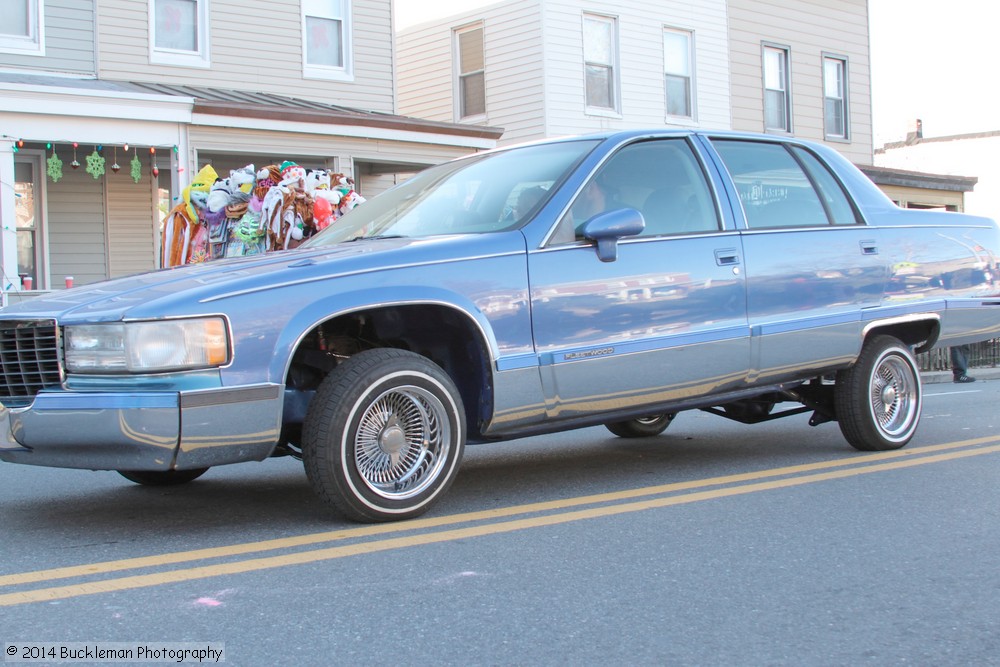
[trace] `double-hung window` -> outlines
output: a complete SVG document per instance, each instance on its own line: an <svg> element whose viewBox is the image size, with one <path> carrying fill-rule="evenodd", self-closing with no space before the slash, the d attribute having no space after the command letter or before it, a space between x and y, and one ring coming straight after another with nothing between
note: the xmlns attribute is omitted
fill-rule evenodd
<svg viewBox="0 0 1000 667"><path fill-rule="evenodd" d="M353 80L351 50L351 13L350 0L302 0L302 22L304 53L304 77L342 80Z"/></svg>
<svg viewBox="0 0 1000 667"><path fill-rule="evenodd" d="M693 93L693 59L692 45L692 32L667 28L663 33L666 110L667 116L690 118L694 118Z"/></svg>
<svg viewBox="0 0 1000 667"><path fill-rule="evenodd" d="M613 17L585 14L583 18L583 38L585 74L586 103L587 109L618 112L616 63L617 57L617 28L616 21Z"/></svg>
<svg viewBox="0 0 1000 667"><path fill-rule="evenodd" d="M150 0L150 59L151 63L193 67L210 67L208 39L208 0Z"/></svg>
<svg viewBox="0 0 1000 667"><path fill-rule="evenodd" d="M847 59L824 54L823 59L824 114L825 138L845 140L849 138L848 131L847 80Z"/></svg>
<svg viewBox="0 0 1000 667"><path fill-rule="evenodd" d="M456 98L458 102L457 114L460 120L484 115L486 111L484 42L484 30L481 24L459 28L454 32L457 75L457 85Z"/></svg>
<svg viewBox="0 0 1000 667"><path fill-rule="evenodd" d="M765 130L788 132L792 132L790 94L789 49L783 47L764 45L763 50L764 123Z"/></svg>
<svg viewBox="0 0 1000 667"><path fill-rule="evenodd" d="M44 0L12 0L4 3L4 16L0 24L0 53L9 53L33 55L44 55Z"/></svg>

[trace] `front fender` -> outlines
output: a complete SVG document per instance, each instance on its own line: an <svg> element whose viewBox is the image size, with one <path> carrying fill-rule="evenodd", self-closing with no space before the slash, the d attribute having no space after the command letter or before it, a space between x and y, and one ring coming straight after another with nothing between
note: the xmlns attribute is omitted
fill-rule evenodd
<svg viewBox="0 0 1000 667"><path fill-rule="evenodd" d="M294 352L307 334L321 323L343 315L385 307L408 305L438 305L452 308L473 322L490 357L490 367L495 369L500 350L493 324L475 302L460 294L439 288L393 286L389 287L361 289L349 292L339 292L314 301L290 318L276 340L269 372L270 377L282 381L286 377Z"/></svg>

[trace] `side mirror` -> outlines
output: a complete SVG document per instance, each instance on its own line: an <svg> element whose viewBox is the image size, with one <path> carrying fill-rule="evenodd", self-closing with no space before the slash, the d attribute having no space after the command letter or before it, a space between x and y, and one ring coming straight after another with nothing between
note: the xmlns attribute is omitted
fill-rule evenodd
<svg viewBox="0 0 1000 667"><path fill-rule="evenodd" d="M618 254L618 242L621 238L641 234L645 227L645 222L643 216L638 210L631 208L622 208L598 214L586 222L582 229L582 233L585 238L596 241L598 258L603 262L611 262L617 260Z"/></svg>

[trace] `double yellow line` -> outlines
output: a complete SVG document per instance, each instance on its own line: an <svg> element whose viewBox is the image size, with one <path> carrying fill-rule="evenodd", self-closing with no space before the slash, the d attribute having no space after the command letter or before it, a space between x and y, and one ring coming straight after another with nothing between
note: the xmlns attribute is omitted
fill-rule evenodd
<svg viewBox="0 0 1000 667"><path fill-rule="evenodd" d="M241 544L27 572L0 576L0 589L77 578L87 578L121 572L285 550L338 542L352 543L157 572L98 579L60 586L50 586L0 594L0 607L146 587L289 566L540 527L753 493L1000 452L1000 437L987 437L930 446L855 456L834 460L544 502L389 524L375 525Z"/></svg>

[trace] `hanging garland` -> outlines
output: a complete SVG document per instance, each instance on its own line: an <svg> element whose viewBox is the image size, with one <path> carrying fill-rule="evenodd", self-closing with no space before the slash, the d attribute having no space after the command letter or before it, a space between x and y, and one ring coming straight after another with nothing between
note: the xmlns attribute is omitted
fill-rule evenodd
<svg viewBox="0 0 1000 667"><path fill-rule="evenodd" d="M142 166L141 162L137 156L137 148L134 152L134 156L130 163L131 175L134 182L137 183L141 180L142 174Z"/></svg>

